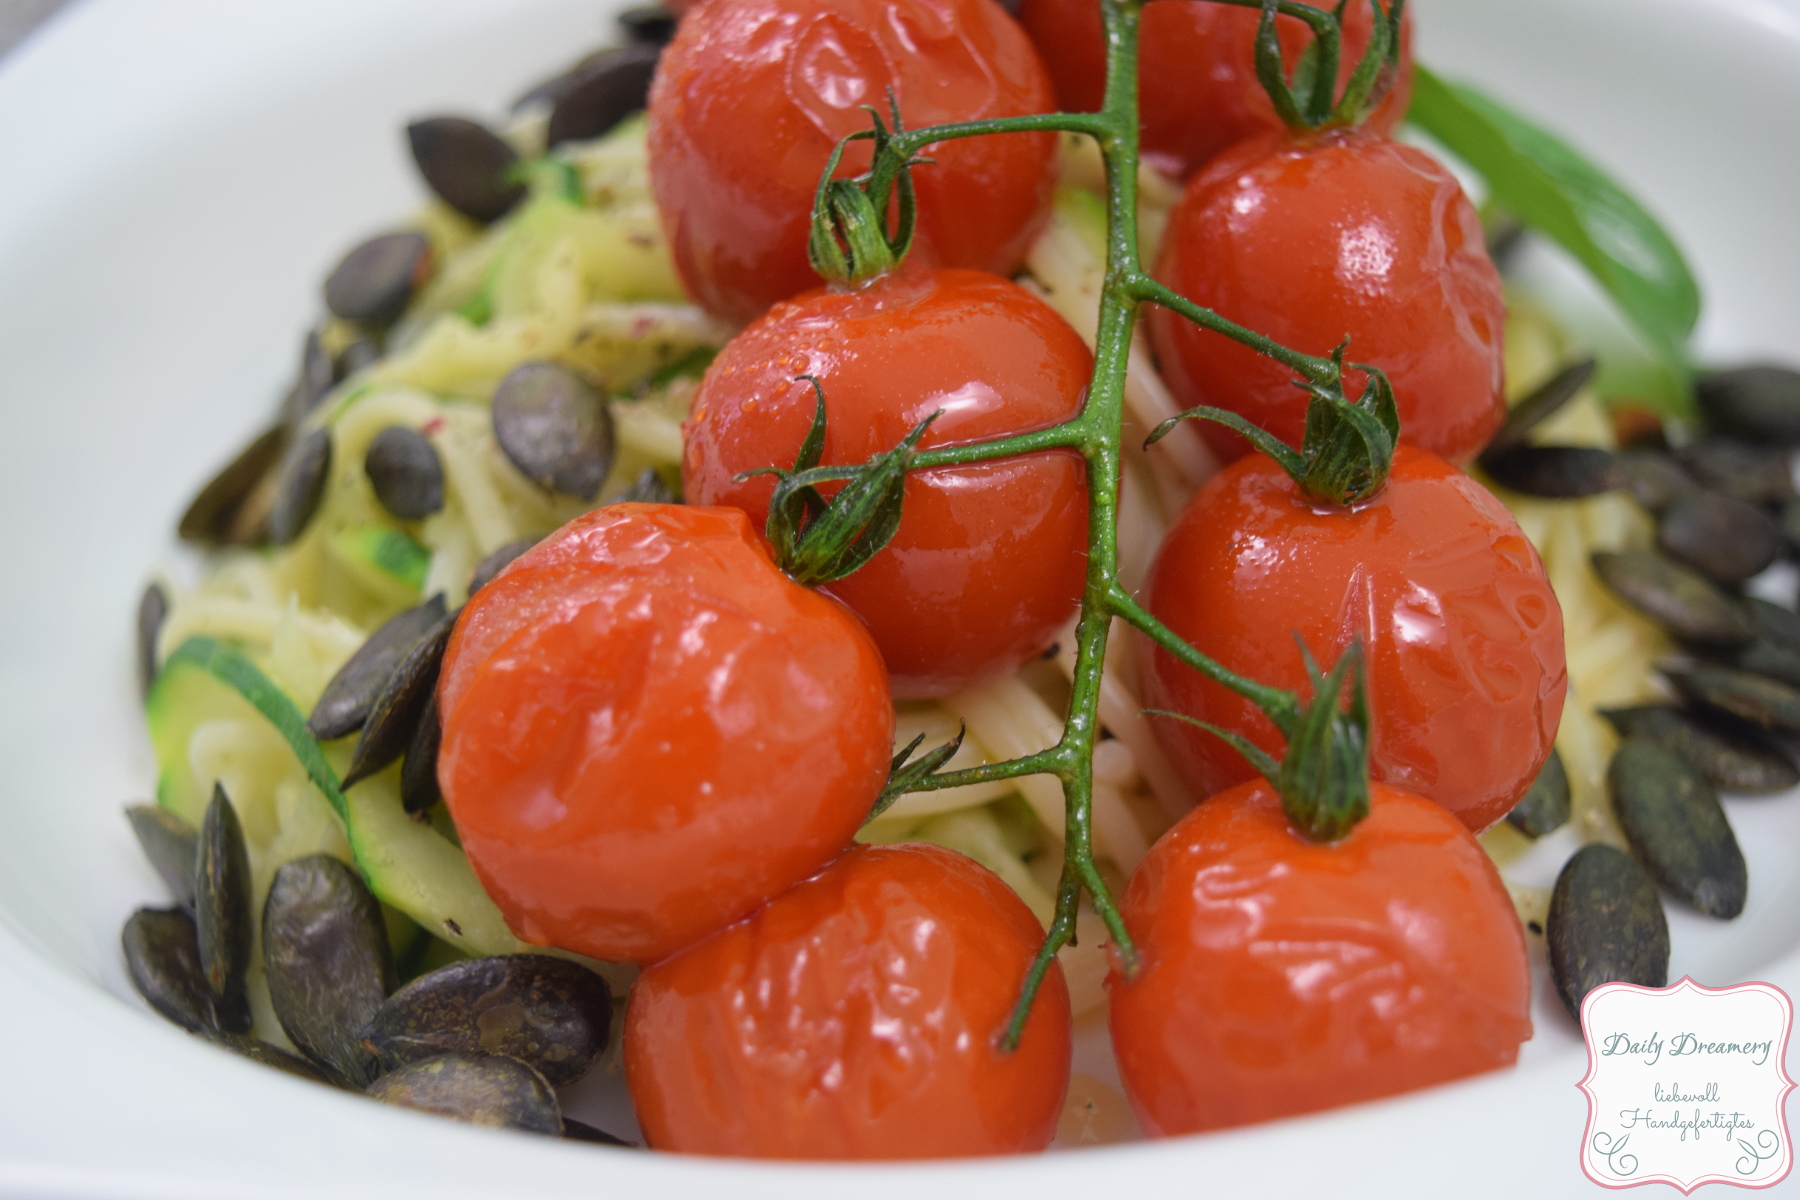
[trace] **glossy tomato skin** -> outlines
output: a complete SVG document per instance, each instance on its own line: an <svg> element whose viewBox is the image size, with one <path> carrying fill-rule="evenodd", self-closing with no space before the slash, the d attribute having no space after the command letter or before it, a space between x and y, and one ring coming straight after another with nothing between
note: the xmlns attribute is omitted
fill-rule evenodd
<svg viewBox="0 0 1800 1200"><path fill-rule="evenodd" d="M1503 883L1475 839L1442 809L1411 793L1375 784L1369 816L1336 844L1309 843L1293 830L1272 787L1259 779L1205 801L1162 836L1136 870L1123 898L1123 917L1143 960L1139 975L1127 982L1115 967L1108 980L1112 1041L1126 1091L1143 1128L1153 1136L1174 1136L1293 1115L1404 1092L1512 1064L1529 1033L1530 976L1524 936Z"/></svg>
<svg viewBox="0 0 1800 1200"><path fill-rule="evenodd" d="M691 501L741 506L761 529L774 483L767 475L739 481L737 475L762 466L791 466L815 414L815 394L797 375L812 374L823 383L828 415L824 463L857 463L892 448L932 411L944 410L920 445L930 448L1045 427L1077 415L1093 362L1087 347L1059 315L1017 285L986 273L907 267L856 289L816 289L770 311L728 344L706 373L684 428L683 484ZM1012 670L1043 649L1076 610L1085 575L1087 507L1084 463L1074 451L1056 450L979 464L912 473L906 484L901 523L894 540L859 571L824 588L864 618L884 655L896 696L942 696Z"/></svg>
<svg viewBox="0 0 1800 1200"><path fill-rule="evenodd" d="M1437 801L1477 833L1502 817L1526 790L1551 750L1567 686L1561 611L1536 552L1499 500L1462 472L1426 452L1402 446L1385 490L1353 511L1314 507L1273 461L1258 453L1230 465L1198 492L1170 529L1145 585L1148 608L1170 628L1231 669L1264 683L1307 693L1306 675L1292 632L1298 631L1320 663L1329 667L1358 633L1365 639L1374 777ZM1240 733L1277 755L1283 740L1268 719L1248 701L1201 677L1160 650L1146 656L1142 683L1147 706L1178 711ZM1201 795L1253 778L1250 766L1219 739L1181 721L1157 719L1156 735Z"/></svg>
<svg viewBox="0 0 1800 1200"><path fill-rule="evenodd" d="M1449 171L1421 150L1366 133L1342 131L1300 141L1281 136L1236 147L1190 181L1172 213L1155 272L1167 286L1205 307L1306 353L1326 355L1348 335L1348 359L1383 368L1396 389L1403 440L1463 464L1479 452L1504 419L1503 296L1476 212ZM1234 411L1296 447L1304 431L1306 395L1294 387L1292 372L1219 334L1204 331L1159 307L1149 313L1149 330L1166 380L1185 406L1208 404ZM1242 437L1208 423L1204 435L1226 460L1248 452Z"/></svg>
<svg viewBox="0 0 1800 1200"><path fill-rule="evenodd" d="M745 920L644 971L632 987L625 1019L624 1058L628 1084L648 1142L658 1150L774 1158L897 1159L1030 1152L1047 1147L1055 1131L1071 1069L1071 1014L1060 966L1053 963L1014 1053L1002 1054L996 1045L1043 932L1029 910L997 877L968 858L933 845L859 846Z"/></svg>
<svg viewBox="0 0 1800 1200"><path fill-rule="evenodd" d="M616 503L578 518L518 560L470 599L448 647L438 693L444 728L438 778L469 861L515 932L524 939L616 962L662 957L742 916L837 855L861 824L886 780L895 720L879 654L856 618L832 599L798 586L776 569L760 536L738 510Z"/></svg>
<svg viewBox="0 0 1800 1200"><path fill-rule="evenodd" d="M862 105L875 105L887 116L886 92L893 88L908 127L1054 110L1054 95L1037 54L1017 26L993 0L720 0L689 11L661 60L648 102L650 178L679 274L698 303L731 320L744 323L774 303L818 285L805 251L816 184L838 139L871 127ZM963 139L927 148L935 164L914 169L919 221L911 253L919 262L1012 273L1047 215L1055 174L1056 138L1048 133ZM856 142L844 155L840 176L867 170L868 144Z"/></svg>
<svg viewBox="0 0 1800 1200"><path fill-rule="evenodd" d="M1140 24L1139 84L1141 141L1145 156L1171 174L1183 179L1237 142L1286 129L1255 75L1254 42L1261 13L1202 0L1159 0L1144 6ZM1090 0L1023 0L1018 19L1039 50L1053 80L1060 105L1070 111L1097 111L1103 99L1105 59L1099 7ZM1413 72L1411 9L1402 14L1402 56L1393 85L1364 121L1364 128L1389 134L1401 123L1409 102ZM1369 40L1373 22L1365 0L1354 0L1345 13L1344 49L1340 63L1339 87L1346 83ZM1283 16L1276 21L1287 66L1291 73L1312 36L1302 21Z"/></svg>

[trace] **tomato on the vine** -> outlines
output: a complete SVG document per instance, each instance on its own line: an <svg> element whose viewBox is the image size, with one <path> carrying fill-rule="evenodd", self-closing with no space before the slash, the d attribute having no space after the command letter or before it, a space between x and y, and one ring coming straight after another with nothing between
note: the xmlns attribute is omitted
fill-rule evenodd
<svg viewBox="0 0 1800 1200"><path fill-rule="evenodd" d="M438 693L444 727L438 777L469 861L517 935L615 962L660 958L742 916L839 854L868 814L887 778L895 719L879 654L859 622L835 600L797 585L776 568L761 537L737 510L617 503L581 516L516 561L469 600L446 652Z"/></svg>
<svg viewBox="0 0 1800 1200"><path fill-rule="evenodd" d="M1053 1137L1070 1073L1072 1016L1059 964L1053 963L1013 1052L997 1045L1043 932L1029 909L998 877L966 857L934 845L859 846L747 919L646 970L632 986L623 1029L626 1076L647 1141L659 1150L783 1158L891 1159L1029 1152L1045 1148Z"/></svg>
<svg viewBox="0 0 1800 1200"><path fill-rule="evenodd" d="M1390 377L1397 395L1403 440L1462 464L1475 457L1504 419L1503 300L1500 279L1487 252L1479 218L1453 175L1425 152L1361 130L1339 130L1317 135L1282 135L1235 147L1190 181L1171 215L1154 274L1168 287L1204 307L1302 352L1324 356L1349 336L1347 359L1380 367ZM1308 397L1293 385L1292 371L1238 343L1157 307L1147 319L1164 378L1185 405L1210 405L1236 412L1291 445L1300 443ZM1249 445L1235 433L1211 425L1203 431L1214 448L1229 458L1245 453Z"/></svg>
<svg viewBox="0 0 1800 1200"><path fill-rule="evenodd" d="M1309 686L1295 631L1320 663L1329 666L1359 634L1366 641L1373 777L1435 800L1477 832L1503 817L1529 786L1552 748L1564 699L1566 671L1561 612L1536 551L1499 500L1466 474L1428 452L1401 446L1384 491L1349 510L1314 504L1269 457L1256 453L1229 466L1198 492L1168 532L1145 585L1148 609L1170 629L1226 667L1263 684L1303 691ZM1143 692L1149 706L1179 712L1241 734L1270 753L1280 752L1281 734L1256 706L1157 649L1143 663ZM1157 738L1201 794L1212 794L1252 777L1252 768L1222 740L1183 721L1154 719Z"/></svg>
<svg viewBox="0 0 1800 1200"><path fill-rule="evenodd" d="M1206 0L1159 0L1144 6L1140 24L1139 84L1141 143L1145 159L1184 179L1233 144L1255 136L1282 131L1284 126L1255 74L1254 43L1261 13ZM1105 55L1099 6L1091 0L1023 0L1018 19L1037 47L1054 82L1060 106L1072 112L1099 109L1104 91ZM1364 124L1384 134L1398 127L1408 107L1412 77L1411 9L1403 13L1400 65L1391 85ZM1364 0L1352 0L1343 14L1343 40L1339 68L1339 87L1349 78L1370 40L1374 20ZM1313 35L1306 24L1298 18L1283 16L1276 20L1286 66L1292 72Z"/></svg>
<svg viewBox="0 0 1800 1200"><path fill-rule="evenodd" d="M719 0L688 11L659 65L649 102L650 179L678 270L689 291L703 306L734 321L747 321L772 304L816 285L806 250L814 192L834 146L844 136L871 128L866 105L887 117L890 88L908 127L1051 111L1055 105L1050 83L1033 47L1009 16L991 0ZM918 262L1010 273L1017 267L1047 214L1057 164L1055 135L1033 133L955 140L927 148L931 164L914 168L919 222L912 255ZM839 175L866 171L871 156L867 142L848 148Z"/></svg>
<svg viewBox="0 0 1800 1200"><path fill-rule="evenodd" d="M852 465L892 448L933 411L942 411L920 444L925 449L1051 426L1077 415L1093 362L1087 347L1056 311L1012 282L982 272L927 269L909 265L860 285L818 289L774 308L728 344L705 374L684 430L683 478L690 501L741 506L761 527L774 486L769 476L738 477L757 468L791 466L815 415L815 394L802 373L820 380L828 415L823 463ZM913 472L906 480L901 522L892 542L858 571L825 587L866 621L885 659L897 696L941 696L1014 669L1042 650L1075 611L1083 585L1087 542L1086 470L1077 452L1060 449L972 464Z"/></svg>
<svg viewBox="0 0 1800 1200"><path fill-rule="evenodd" d="M1337 843L1311 843L1294 832L1271 785L1257 780L1205 801L1161 837L1132 876L1121 910L1141 958L1140 973L1127 981L1115 967L1108 980L1112 1040L1125 1089L1142 1126L1155 1137L1191 1133L1303 1113L1398 1093L1509 1065L1530 1033L1530 974L1522 928L1494 866L1467 830L1435 804L1404 791L1374 783L1368 815Z"/></svg>

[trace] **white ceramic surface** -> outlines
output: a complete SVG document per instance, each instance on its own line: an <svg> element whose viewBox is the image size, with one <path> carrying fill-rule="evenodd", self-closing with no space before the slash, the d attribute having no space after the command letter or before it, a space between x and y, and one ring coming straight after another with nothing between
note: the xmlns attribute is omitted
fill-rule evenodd
<svg viewBox="0 0 1800 1200"><path fill-rule="evenodd" d="M66 12L0 65L0 624L0 1195L50 1197L267 1197L738 1196L1104 1194L1557 1196L1594 1193L1575 1165L1585 1106L1575 1086L1585 1062L1569 1022L1540 994L1538 1032L1517 1070L1393 1101L1224 1135L1024 1160L863 1169L713 1162L605 1151L462 1127L341 1097L213 1052L153 1017L132 996L117 953L117 929L133 906L161 897L118 812L153 776L129 681L129 611L193 483L255 427L282 387L321 274L345 244L407 209L417 196L399 133L405 118L444 109L484 113L605 34L605 0L89 0ZM1800 0L1417 0L1420 57L1442 71L1480 82L1579 142L1653 204L1689 251L1709 299L1700 346L1716 356L1800 356L1800 223L1793 218L1800 163ZM1751 866L1750 908L1726 926L1672 910L1674 967L1712 985L1759 977L1800 992L1800 799L1728 802Z"/></svg>

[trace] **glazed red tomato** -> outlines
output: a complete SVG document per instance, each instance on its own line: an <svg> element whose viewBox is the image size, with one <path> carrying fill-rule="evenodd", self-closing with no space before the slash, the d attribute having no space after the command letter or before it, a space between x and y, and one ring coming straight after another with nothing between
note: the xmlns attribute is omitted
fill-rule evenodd
<svg viewBox="0 0 1800 1200"><path fill-rule="evenodd" d="M820 175L837 140L871 126L864 104L887 112L886 92L893 88L908 127L1053 110L1055 101L1041 62L1015 23L991 0L723 0L692 9L661 59L649 101L650 177L677 267L689 293L710 310L740 323L818 283L805 255L811 207ZM1048 212L1055 171L1054 134L1011 134L950 142L927 149L935 164L914 168L919 221L911 255L923 263L1012 273ZM870 159L866 142L847 151L839 174L864 172Z"/></svg>
<svg viewBox="0 0 1800 1200"><path fill-rule="evenodd" d="M618 503L581 516L515 562L469 601L447 650L438 693L444 728L438 776L469 861L515 932L524 939L619 962L657 959L735 920L832 859L851 838L886 782L895 721L879 654L857 620L837 602L793 583L775 567L760 536L739 510Z"/></svg>
<svg viewBox="0 0 1800 1200"><path fill-rule="evenodd" d="M730 342L707 371L685 427L684 481L690 501L744 507L761 528L774 485L770 477L734 478L755 467L791 466L815 414L815 393L795 376L808 372L823 381L828 417L824 463L857 463L897 445L921 419L943 409L921 444L930 448L1048 426L1077 415L1093 362L1084 343L1053 309L1010 282L984 273L907 267L855 289L820 289L776 307ZM1013 669L1045 647L1076 610L1085 574L1087 508L1084 463L1074 451L1055 451L909 475L896 538L860 570L826 588L867 621L900 696L941 696Z"/></svg>
<svg viewBox="0 0 1800 1200"><path fill-rule="evenodd" d="M1147 605L1169 628L1230 669L1264 683L1307 693L1306 673L1291 632L1298 631L1326 669L1359 633L1366 641L1373 776L1436 801L1477 832L1504 816L1528 787L1551 750L1564 699L1566 675L1561 612L1536 552L1501 503L1467 475L1429 453L1402 446L1385 490L1352 511L1314 507L1273 461L1258 453L1229 466L1197 493L1169 531L1146 583ZM1145 701L1236 731L1277 755L1283 739L1259 709L1159 650L1142 660ZM1224 742L1182 721L1153 720L1158 738L1202 795L1251 779L1253 769Z"/></svg>
<svg viewBox="0 0 1800 1200"><path fill-rule="evenodd" d="M1032 913L998 877L967 858L934 845L856 847L754 915L642 973L630 992L623 1035L626 1077L646 1139L658 1150L774 1158L897 1159L1028 1152L1044 1149L1054 1134L1070 1075L1072 1017L1060 965L1052 965L1013 1053L996 1046L1043 933Z"/></svg>
<svg viewBox="0 0 1800 1200"><path fill-rule="evenodd" d="M1432 803L1401 790L1374 784L1369 815L1337 844L1311 844L1292 828L1272 787L1260 780L1206 800L1160 838L1132 876L1121 910L1142 958L1141 974L1127 983L1115 968L1108 980L1112 1041L1127 1094L1144 1129L1155 1137L1191 1133L1303 1113L1403 1092L1511 1064L1528 1036L1530 975L1523 932L1496 869L1468 831Z"/></svg>
<svg viewBox="0 0 1800 1200"><path fill-rule="evenodd" d="M1503 302L1500 279L1487 253L1479 218L1450 172L1424 152L1366 132L1341 131L1302 141L1281 137L1238 146L1189 182L1172 214L1154 273L1174 291L1295 349L1324 356L1349 335L1348 359L1377 365L1389 375L1396 391L1404 440L1462 464L1477 454L1504 419ZM1308 402L1289 370L1218 334L1205 332L1160 307L1149 312L1149 328L1164 376L1183 404L1228 408L1294 446L1299 446ZM1204 435L1228 459L1248 451L1243 438L1210 424Z"/></svg>
<svg viewBox="0 0 1800 1200"><path fill-rule="evenodd" d="M1139 94L1142 149L1146 157L1177 177L1185 177L1240 140L1285 129L1255 74L1254 41L1261 13L1202 0L1159 0L1144 6L1140 26ZM1105 55L1098 5L1092 0L1023 0L1018 19L1038 49L1055 84L1060 106L1073 112L1099 109L1104 91ZM1403 13L1401 66L1392 87L1364 123L1384 134L1397 128L1407 109L1411 90L1411 9ZM1339 87L1347 81L1368 43L1374 22L1365 0L1352 0L1344 16L1344 47L1340 62ZM1280 17L1276 22L1290 73L1312 35L1298 18Z"/></svg>

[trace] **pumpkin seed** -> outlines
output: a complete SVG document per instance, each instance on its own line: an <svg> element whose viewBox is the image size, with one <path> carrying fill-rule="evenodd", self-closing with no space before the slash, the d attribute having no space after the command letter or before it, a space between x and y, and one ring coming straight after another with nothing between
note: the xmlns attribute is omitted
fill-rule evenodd
<svg viewBox="0 0 1800 1200"><path fill-rule="evenodd" d="M669 504L680 503L674 492L654 468L645 468L627 490L616 497L611 503L633 502L638 503Z"/></svg>
<svg viewBox="0 0 1800 1200"><path fill-rule="evenodd" d="M1614 756L1607 776L1616 814L1629 843L1653 878L1700 912L1725 920L1741 914L1747 894L1746 864L1713 787L1685 758L1652 741L1629 739Z"/></svg>
<svg viewBox="0 0 1800 1200"><path fill-rule="evenodd" d="M1523 246L1528 230L1524 223L1511 213L1497 210L1484 213L1485 241L1489 257L1503 276L1509 273L1519 249Z"/></svg>
<svg viewBox="0 0 1800 1200"><path fill-rule="evenodd" d="M169 609L168 596L158 583L148 584L141 596L136 619L136 664L141 696L147 697L157 673L157 642Z"/></svg>
<svg viewBox="0 0 1800 1200"><path fill-rule="evenodd" d="M1695 381L1695 395L1703 413L1716 430L1756 441L1786 446L1800 443L1800 372L1774 365L1754 365L1700 375Z"/></svg>
<svg viewBox="0 0 1800 1200"><path fill-rule="evenodd" d="M289 544L298 537L312 517L323 498L329 475L332 455L332 441L329 429L321 428L313 431L289 448L283 458L279 484L269 522L270 535L279 546Z"/></svg>
<svg viewBox="0 0 1800 1200"><path fill-rule="evenodd" d="M464 118L442 117L414 122L406 130L414 161L428 186L444 203L478 223L487 224L506 214L527 195L527 186L515 178L519 157L510 145L482 125Z"/></svg>
<svg viewBox="0 0 1800 1200"><path fill-rule="evenodd" d="M382 358L382 351L377 344L367 339L359 338L350 343L339 355L336 366L337 374L340 379L349 377L377 363Z"/></svg>
<svg viewBox="0 0 1800 1200"><path fill-rule="evenodd" d="M287 426L280 423L259 435L203 486L191 502L178 522L178 535L185 541L210 547L251 544L262 539L267 509L250 503L265 478L273 477L291 438Z"/></svg>
<svg viewBox="0 0 1800 1200"><path fill-rule="evenodd" d="M364 1031L363 1045L378 1056L384 1069L390 1070L449 1051L482 1052L510 1055L531 1065L556 1087L580 1079L607 1045L612 1014L610 988L602 977L571 961L546 955L520 954L461 961L421 976L390 997Z"/></svg>
<svg viewBox="0 0 1800 1200"><path fill-rule="evenodd" d="M338 1083L305 1059L270 1044L246 1035L215 1032L208 1032L205 1036L209 1042L251 1060L312 1082L338 1087Z"/></svg>
<svg viewBox="0 0 1800 1200"><path fill-rule="evenodd" d="M212 996L221 1031L245 1033L250 1025L247 978L252 942L250 872L247 848L239 821L222 785L216 783L199 834L195 881L195 918L201 974Z"/></svg>
<svg viewBox="0 0 1800 1200"><path fill-rule="evenodd" d="M351 763L341 785L346 789L388 766L399 758L411 741L431 690L435 686L444 651L455 622L455 613L443 617L407 651L376 697L353 751Z"/></svg>
<svg viewBox="0 0 1800 1200"><path fill-rule="evenodd" d="M519 366L501 382L493 397L493 425L496 438L508 458L525 476L546 489L585 500L595 499L612 465L615 440L611 414L601 393L575 372L552 362L535 362Z"/></svg>
<svg viewBox="0 0 1800 1200"><path fill-rule="evenodd" d="M1589 356L1566 367L1510 408L1504 423L1485 448L1484 456L1501 452L1524 444L1525 435L1544 420L1558 411L1591 380L1597 369L1597 360Z"/></svg>
<svg viewBox="0 0 1800 1200"><path fill-rule="evenodd" d="M1625 982L1653 988L1666 985L1670 946L1667 924L1655 883L1631 855L1603 843L1589 843L1564 865L1553 889L1547 916L1547 946L1553 981L1567 1011L1579 1021L1582 999L1594 988L1609 982Z"/></svg>
<svg viewBox="0 0 1800 1200"><path fill-rule="evenodd" d="M306 725L315 738L324 741L346 736L362 728L378 696L409 650L446 617L446 601L440 592L418 606L396 615L376 630L331 679L309 717Z"/></svg>
<svg viewBox="0 0 1800 1200"><path fill-rule="evenodd" d="M536 539L527 538L506 544L493 552L478 563L472 572L467 592L472 596L489 583L512 562L537 544Z"/></svg>
<svg viewBox="0 0 1800 1200"><path fill-rule="evenodd" d="M1791 470L1786 454L1780 450L1750 445L1728 438L1710 437L1694 442L1680 451L1678 458L1684 468L1700 483L1722 493L1752 504L1779 503L1793 494Z"/></svg>
<svg viewBox="0 0 1800 1200"><path fill-rule="evenodd" d="M1560 827L1568 821L1571 809L1571 797L1566 769L1558 751L1553 747L1549 756L1533 783L1505 819L1528 837L1538 838Z"/></svg>
<svg viewBox="0 0 1800 1200"><path fill-rule="evenodd" d="M1481 456L1479 464L1499 485L1525 495L1558 498L1572 498L1599 494L1620 486L1623 477L1614 469L1614 456L1610 451L1586 447L1517 445L1498 451L1488 451Z"/></svg>
<svg viewBox="0 0 1800 1200"><path fill-rule="evenodd" d="M1764 639L1759 638L1736 652L1729 660L1738 669L1779 681L1800 688L1800 655L1793 650Z"/></svg>
<svg viewBox="0 0 1800 1200"><path fill-rule="evenodd" d="M192 912L195 900L195 870L198 854L198 833L167 810L155 805L134 805L127 808L126 813L134 833L149 862L168 887L174 902Z"/></svg>
<svg viewBox="0 0 1800 1200"><path fill-rule="evenodd" d="M1668 555L1697 569L1714 580L1729 584L1739 583L1771 566L1781 548L1782 534L1774 520L1759 507L1710 490L1697 490L1672 502L1659 516L1657 543Z"/></svg>
<svg viewBox="0 0 1800 1200"><path fill-rule="evenodd" d="M1746 722L1760 729L1800 732L1800 691L1783 683L1737 669L1710 665L1686 668L1662 667L1662 672L1685 697L1697 704Z"/></svg>
<svg viewBox="0 0 1800 1200"><path fill-rule="evenodd" d="M639 1148L636 1144L617 1137L590 1125L565 1117L563 1135L564 1139L636 1149Z"/></svg>
<svg viewBox="0 0 1800 1200"><path fill-rule="evenodd" d="M628 8L618 15L617 21L628 39L637 43L661 46L671 41L677 25L677 17L667 9L657 4Z"/></svg>
<svg viewBox="0 0 1800 1200"><path fill-rule="evenodd" d="M575 72L554 102L546 132L547 146L554 147L566 141L591 139L604 135L630 114L645 109L649 87L661 51L658 44L636 44L601 52L590 63Z"/></svg>
<svg viewBox="0 0 1800 1200"><path fill-rule="evenodd" d="M380 503L393 515L403 520L418 520L442 510L444 504L445 478L440 458L429 440L415 429L396 425L382 429L371 441L364 463L365 471Z"/></svg>
<svg viewBox="0 0 1800 1200"><path fill-rule="evenodd" d="M1660 513L1676 500L1699 490L1699 485L1668 455L1658 450L1640 448L1622 452L1615 457L1614 468L1620 476L1621 484L1637 502L1652 513Z"/></svg>
<svg viewBox="0 0 1800 1200"><path fill-rule="evenodd" d="M128 974L135 989L156 1012L190 1032L216 1028L218 1020L214 999L200 966L199 951L194 920L186 911L146 909L139 909L124 925L121 941Z"/></svg>
<svg viewBox="0 0 1800 1200"><path fill-rule="evenodd" d="M1789 651L1800 653L1800 615L1786 608L1757 597L1751 597L1746 600L1747 609L1758 637Z"/></svg>
<svg viewBox="0 0 1800 1200"><path fill-rule="evenodd" d="M1752 640L1753 627L1740 606L1703 576L1650 550L1630 550L1618 553L1598 552L1591 557L1596 574L1621 600L1684 639L1704 644L1739 645Z"/></svg>
<svg viewBox="0 0 1800 1200"><path fill-rule="evenodd" d="M441 724L435 687L428 696L413 737L404 754L401 775L401 793L404 811L410 814L420 814L428 811L442 800L437 778L437 763L441 740Z"/></svg>
<svg viewBox="0 0 1800 1200"><path fill-rule="evenodd" d="M323 290L326 307L339 318L380 327L393 323L403 312L416 289L428 279L431 271L431 247L424 235L413 230L383 234L357 245L341 260L326 279Z"/></svg>
<svg viewBox="0 0 1800 1200"><path fill-rule="evenodd" d="M297 430L304 420L330 392L337 379L335 365L324 349L322 339L318 331L309 331L303 342L300 370L296 381L283 401L281 408L281 419L292 430Z"/></svg>
<svg viewBox="0 0 1800 1200"><path fill-rule="evenodd" d="M275 873L263 912L263 941L270 995L277 1018L293 1043L316 1065L360 1089L375 1079L375 1059L360 1045L360 1033L397 983L382 908L354 870L331 856L321 854L286 862Z"/></svg>
<svg viewBox="0 0 1800 1200"><path fill-rule="evenodd" d="M1684 758L1713 785L1725 791L1744 794L1773 794L1800 783L1800 772L1788 758L1747 729L1709 720L1672 705L1646 705L1600 712L1622 737L1656 742Z"/></svg>
<svg viewBox="0 0 1800 1200"><path fill-rule="evenodd" d="M382 1102L447 1116L481 1126L519 1129L560 1136L563 1126L554 1091L539 1073L518 1060L501 1055L454 1052L416 1062L383 1076L367 1089L366 1094Z"/></svg>

